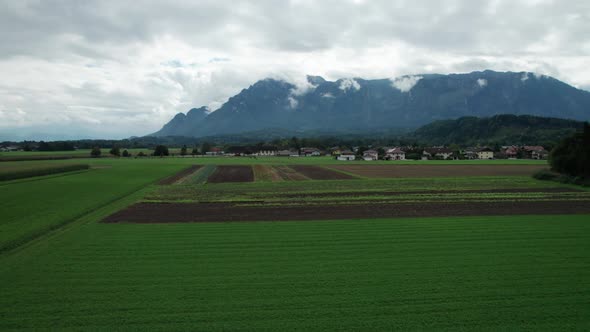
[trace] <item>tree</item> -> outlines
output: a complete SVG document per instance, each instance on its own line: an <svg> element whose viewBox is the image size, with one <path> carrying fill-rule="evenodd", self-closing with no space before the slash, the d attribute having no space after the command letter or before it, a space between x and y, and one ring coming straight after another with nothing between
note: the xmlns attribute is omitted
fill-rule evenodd
<svg viewBox="0 0 590 332"><path fill-rule="evenodd" d="M140 151L137 155L137 157L144 157L147 155L142 151Z"/></svg>
<svg viewBox="0 0 590 332"><path fill-rule="evenodd" d="M292 137L291 139L290 146L295 149L296 149L299 154L301 148L301 144L298 138L296 137Z"/></svg>
<svg viewBox="0 0 590 332"><path fill-rule="evenodd" d="M183 145L180 151L180 155L184 156L187 155L187 146L185 145Z"/></svg>
<svg viewBox="0 0 590 332"><path fill-rule="evenodd" d="M161 157L170 155L167 147L163 145L157 145L154 151L154 156L159 156Z"/></svg>
<svg viewBox="0 0 590 332"><path fill-rule="evenodd" d="M586 122L582 133L577 133L562 140L550 153L549 159L552 170L556 171L556 172L573 176L578 176L586 178L590 178L590 125Z"/></svg>
<svg viewBox="0 0 590 332"><path fill-rule="evenodd" d="M97 158L100 157L101 153L101 149L98 147L94 147L91 151L91 157Z"/></svg>
<svg viewBox="0 0 590 332"><path fill-rule="evenodd" d="M196 146L194 147L193 147L192 151L192 155L198 155L199 153L198 147Z"/></svg>
<svg viewBox="0 0 590 332"><path fill-rule="evenodd" d="M129 157L132 155L128 152L129 151L125 149L124 151L123 149L122 156L125 157Z"/></svg>
<svg viewBox="0 0 590 332"><path fill-rule="evenodd" d="M211 150L211 144L208 142L203 142L201 146L201 154L205 154Z"/></svg>
<svg viewBox="0 0 590 332"><path fill-rule="evenodd" d="M109 152L111 155L119 157L121 155L120 150L120 149L117 145L113 146L111 150Z"/></svg>

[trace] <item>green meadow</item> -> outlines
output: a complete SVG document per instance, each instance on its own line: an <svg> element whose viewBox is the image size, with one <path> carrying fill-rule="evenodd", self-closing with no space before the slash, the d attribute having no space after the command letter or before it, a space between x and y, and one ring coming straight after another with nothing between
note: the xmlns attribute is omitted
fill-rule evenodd
<svg viewBox="0 0 590 332"><path fill-rule="evenodd" d="M491 189L569 187L521 176L423 179L358 179L342 181L303 181L203 184L217 164L333 164L330 158L218 158L100 158L42 162L51 165L86 163L92 167L85 171L44 176L0 183L0 330L193 330L197 331L356 330L488 330L548 330L590 330L590 215L524 216L496 216L315 221L142 224L105 224L99 220L135 202L150 200L255 200L262 197L288 202L281 194L340 192L357 193L360 198L363 191ZM159 186L154 183L194 164L208 165L180 185ZM27 165L28 162L0 162L0 169ZM517 161L492 161L499 164Z"/></svg>

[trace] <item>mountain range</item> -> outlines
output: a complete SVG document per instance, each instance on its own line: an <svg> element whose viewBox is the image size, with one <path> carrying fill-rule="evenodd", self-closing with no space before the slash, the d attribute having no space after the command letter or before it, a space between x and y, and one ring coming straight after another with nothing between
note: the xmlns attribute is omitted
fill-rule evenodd
<svg viewBox="0 0 590 332"><path fill-rule="evenodd" d="M317 76L308 76L304 88L282 80L266 79L259 81L232 97L216 111L210 113L206 107L193 108L187 114L179 113L160 130L150 136L176 136L199 137L232 134L264 130L285 130L301 132L323 132L340 133L382 130L402 130L413 129L437 120L454 119L466 116L479 117L489 117L499 114L530 115L586 121L590 119L590 92L578 89L552 77L526 72L498 72L488 70L463 74L428 74L398 77L394 79L383 79L367 80L359 78L346 78L331 82Z"/></svg>

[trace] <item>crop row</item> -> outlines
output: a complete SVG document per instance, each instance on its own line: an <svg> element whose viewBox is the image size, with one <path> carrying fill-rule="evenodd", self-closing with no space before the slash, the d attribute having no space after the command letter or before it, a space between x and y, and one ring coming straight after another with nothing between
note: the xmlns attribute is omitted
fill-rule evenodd
<svg viewBox="0 0 590 332"><path fill-rule="evenodd" d="M19 179L40 176L55 174L74 171L90 169L90 166L86 164L70 164L68 165L64 165L46 166L35 168L15 169L5 170L0 173L0 181L6 181Z"/></svg>

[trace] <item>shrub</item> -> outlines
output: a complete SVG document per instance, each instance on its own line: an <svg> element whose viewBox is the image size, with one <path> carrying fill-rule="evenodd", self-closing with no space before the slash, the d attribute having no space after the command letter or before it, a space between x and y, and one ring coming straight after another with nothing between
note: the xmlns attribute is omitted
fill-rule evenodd
<svg viewBox="0 0 590 332"><path fill-rule="evenodd" d="M168 148L166 146L162 145L157 145L155 149L153 154L155 155L153 156L160 156L160 157L164 156L168 156L169 154Z"/></svg>
<svg viewBox="0 0 590 332"><path fill-rule="evenodd" d="M559 175L559 174L552 172L548 170L541 170L532 175L534 178L540 180L555 180Z"/></svg>
<svg viewBox="0 0 590 332"><path fill-rule="evenodd" d="M101 149L98 147L94 147L91 152L91 157L98 158L96 157L100 157L101 153Z"/></svg>

